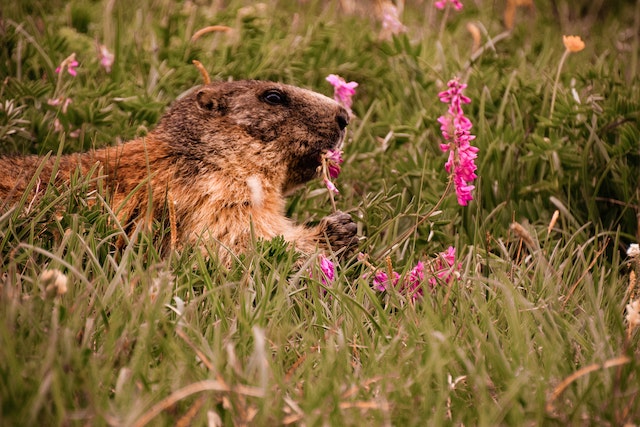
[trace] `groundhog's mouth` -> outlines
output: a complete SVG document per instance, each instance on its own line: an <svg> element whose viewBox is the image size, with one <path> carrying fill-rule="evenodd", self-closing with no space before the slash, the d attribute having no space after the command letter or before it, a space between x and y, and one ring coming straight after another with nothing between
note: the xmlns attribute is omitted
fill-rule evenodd
<svg viewBox="0 0 640 427"><path fill-rule="evenodd" d="M323 159L328 151L340 150L343 145L345 137L344 130L338 134L335 134L330 137L317 140L315 144L308 143L308 151L293 167L291 171L292 175L297 175L297 179L298 183L303 183L321 176Z"/></svg>
<svg viewBox="0 0 640 427"><path fill-rule="evenodd" d="M287 174L283 188L283 194L287 195L297 188L305 183L321 176L322 172L322 165L324 154L329 150L334 150L339 149L342 145L343 138L335 139L329 143L326 139L324 144L320 144L312 149L308 150L306 154L293 160L294 161L288 165Z"/></svg>
<svg viewBox="0 0 640 427"><path fill-rule="evenodd" d="M335 144L331 147L321 151L315 156L317 165L316 164L316 168L320 167L324 161L325 155L326 157L329 152L334 151L341 150L343 145L343 141L342 139L337 143Z"/></svg>

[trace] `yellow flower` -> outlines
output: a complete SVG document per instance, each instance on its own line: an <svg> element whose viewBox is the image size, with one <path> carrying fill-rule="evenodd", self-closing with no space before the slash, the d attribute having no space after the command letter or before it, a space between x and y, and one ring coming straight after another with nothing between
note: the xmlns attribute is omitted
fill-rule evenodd
<svg viewBox="0 0 640 427"><path fill-rule="evenodd" d="M581 40L580 36L563 36L563 42L566 48L569 52L578 52L584 49L585 45L585 43Z"/></svg>

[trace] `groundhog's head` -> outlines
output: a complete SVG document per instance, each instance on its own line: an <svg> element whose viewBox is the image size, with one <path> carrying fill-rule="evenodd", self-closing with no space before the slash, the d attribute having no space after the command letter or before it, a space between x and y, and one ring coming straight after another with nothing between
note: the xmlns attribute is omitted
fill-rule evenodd
<svg viewBox="0 0 640 427"><path fill-rule="evenodd" d="M349 117L345 109L329 97L307 90L278 83L258 81L237 81L216 83L197 88L175 103L159 124L157 134L169 135L168 142L177 154L187 156L196 174L204 168L211 170L220 169L233 173L233 168L257 168L266 173L279 177L283 192L287 193L316 176L322 154L327 150L336 148L342 143Z"/></svg>

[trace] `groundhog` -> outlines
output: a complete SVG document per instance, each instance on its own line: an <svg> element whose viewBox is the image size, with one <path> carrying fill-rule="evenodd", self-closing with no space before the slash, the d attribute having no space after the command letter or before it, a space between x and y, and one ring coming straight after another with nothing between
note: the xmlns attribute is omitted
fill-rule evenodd
<svg viewBox="0 0 640 427"><path fill-rule="evenodd" d="M54 155L46 161L30 197L37 198L51 180L55 185L67 181L78 169L84 176L94 171L105 178L111 205L125 231L130 232L142 221L148 221L149 212L156 220L171 221L171 244L196 244L205 240L218 248L220 259L226 263L247 249L253 237L267 239L281 236L303 255L319 250L347 254L357 245L356 226L348 214L337 212L326 217L313 227L298 225L285 216L285 197L317 175L323 154L342 145L349 119L347 111L335 101L318 93L288 85L263 81L234 81L213 83L197 87L175 102L153 130L146 136L114 146L84 153L65 155L58 159ZM0 157L0 213L11 207L22 196L44 158L36 156ZM160 243L165 247L169 246L165 236ZM58 161L55 178L50 177Z"/></svg>

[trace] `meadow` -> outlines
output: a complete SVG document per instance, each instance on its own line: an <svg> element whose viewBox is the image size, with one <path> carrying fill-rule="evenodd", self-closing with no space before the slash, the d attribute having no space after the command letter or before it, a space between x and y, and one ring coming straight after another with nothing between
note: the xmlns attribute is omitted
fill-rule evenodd
<svg viewBox="0 0 640 427"><path fill-rule="evenodd" d="M154 245L153 233L166 233L161 223L127 236L105 201L105 194L78 175L67 185L47 188L46 195L35 203L24 197L17 206L0 205L0 425L261 425L416 425L640 425L640 313L639 259L640 177L640 1L463 1L460 11L454 1L411 0L397 3L305 0L268 2L139 0L4 1L0 11L0 153L56 156L113 144L146 134L176 97L204 80L192 61L200 61L213 80L262 79L293 84L333 96L330 73L357 83L340 176L333 180L340 193L332 195L318 179L288 199L287 214L299 222L320 220L336 207L354 216L362 239L357 255L336 265L333 279L324 276L318 255L296 268L297 255L280 240L259 241L228 270L206 255L207 246L179 248L164 256ZM478 151L472 200L459 204L439 120L450 108L439 94L457 77L470 101L462 106ZM565 46L563 36L579 36L585 47ZM400 279L373 284L378 273Z"/></svg>

